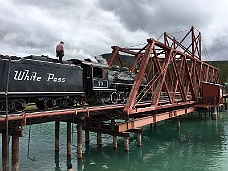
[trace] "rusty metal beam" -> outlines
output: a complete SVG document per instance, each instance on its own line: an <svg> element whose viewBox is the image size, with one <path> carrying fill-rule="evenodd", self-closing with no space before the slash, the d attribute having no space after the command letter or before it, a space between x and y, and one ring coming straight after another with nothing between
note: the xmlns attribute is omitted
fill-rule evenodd
<svg viewBox="0 0 228 171"><path fill-rule="evenodd" d="M99 129L95 127L83 127L83 129L88 131L98 133L98 132L104 134L106 134L114 136L125 137L129 137L130 133L128 132L120 131L122 132L116 131L112 131L109 129Z"/></svg>
<svg viewBox="0 0 228 171"><path fill-rule="evenodd" d="M138 113L142 113L155 111L159 113L159 110L167 109L172 110L172 108L179 108L187 106L191 106L197 103L194 101L188 101L186 102L179 102L172 104L163 104L163 105L161 104L157 106L152 106L140 108L137 108L134 110L135 114Z"/></svg>
<svg viewBox="0 0 228 171"><path fill-rule="evenodd" d="M159 100L160 95L159 91L160 93L162 89L164 86L167 93L170 103L173 103L173 101L171 97L169 91L170 93L169 88L167 82L165 80L167 72L168 66L169 65L172 52L171 50L170 53L170 54L165 56L167 57L165 59L163 62L163 66L161 68L161 66L158 59L157 54L155 59L154 57L154 62L157 70L160 75L160 77L158 78L160 82L158 84L156 88L155 86L155 91L152 101L152 105L157 105ZM154 52L155 54L157 53L155 52Z"/></svg>
<svg viewBox="0 0 228 171"><path fill-rule="evenodd" d="M156 88L152 101L152 105L157 105L158 103L161 91L164 84L165 82L165 86L168 92L168 90L167 85L165 81L166 73L167 73L168 65L169 65L172 52L171 50L166 57L164 61L164 63L161 69L161 77L159 81L158 86Z"/></svg>
<svg viewBox="0 0 228 171"><path fill-rule="evenodd" d="M193 107L188 107L190 108L181 109L168 112L161 113L152 115L153 116L148 116L137 119L134 119L129 121L123 122L118 124L118 131L121 132L133 129L139 128L146 125L153 123L154 123L168 119L183 115L194 111L196 109Z"/></svg>
<svg viewBox="0 0 228 171"><path fill-rule="evenodd" d="M132 88L128 99L124 109L123 111L127 113L128 114L132 113L131 112L132 107L133 109L134 103L134 99L135 99L141 83L146 69L146 66L149 60L151 52L155 42L154 41L153 39L149 39L147 40L148 42L148 46L147 46L145 54L142 62L144 64L140 66L139 71L139 72L136 77L135 80L134 84Z"/></svg>
<svg viewBox="0 0 228 171"><path fill-rule="evenodd" d="M185 96L188 96L184 94L184 90L182 85L181 84L182 80L181 82L181 77L179 71L178 73L177 63L176 65L176 60L172 60L172 66L174 71L174 75L176 78L176 82L175 83L176 87L174 91L174 96L175 96L178 86L183 100L186 101L187 97Z"/></svg>
<svg viewBox="0 0 228 171"><path fill-rule="evenodd" d="M112 63L113 63L114 60L118 52L118 49L120 49L116 46L112 46L113 51L112 52L112 53L107 62L110 69Z"/></svg>
<svg viewBox="0 0 228 171"><path fill-rule="evenodd" d="M100 111L106 111L115 109L123 109L124 106L122 105L107 105L105 106L89 107L81 108L67 109L63 110L49 111L37 112L31 113L27 113L23 112L22 114L14 115L9 115L9 116L8 120L11 121L17 121L15 120L22 121L28 119L35 119L49 117L54 117L68 115L78 115L80 114L93 112ZM1 116L3 117L0 117L0 123L3 122L5 122L6 119L5 116Z"/></svg>

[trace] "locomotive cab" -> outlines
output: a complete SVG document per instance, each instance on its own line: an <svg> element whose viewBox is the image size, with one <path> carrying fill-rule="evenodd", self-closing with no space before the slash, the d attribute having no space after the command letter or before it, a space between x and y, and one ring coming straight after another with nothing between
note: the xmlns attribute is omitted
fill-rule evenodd
<svg viewBox="0 0 228 171"><path fill-rule="evenodd" d="M108 66L104 64L95 63L86 61L82 61L83 75L84 81L83 79L84 85L84 90L85 90L87 94L90 94L94 91L98 91L107 90L108 88Z"/></svg>
<svg viewBox="0 0 228 171"><path fill-rule="evenodd" d="M108 65L106 64L100 63L96 63L89 60L84 60L86 61L80 61L80 64L83 69L83 82L84 90L86 94L88 104L100 104L109 103L110 101L110 96L111 92L115 91L115 89L111 89L109 88L108 75Z"/></svg>
<svg viewBox="0 0 228 171"><path fill-rule="evenodd" d="M108 87L108 69L106 65L101 65L103 66L91 66L92 73L91 71L92 77L91 75L92 81L92 90L100 90L105 89L105 91Z"/></svg>

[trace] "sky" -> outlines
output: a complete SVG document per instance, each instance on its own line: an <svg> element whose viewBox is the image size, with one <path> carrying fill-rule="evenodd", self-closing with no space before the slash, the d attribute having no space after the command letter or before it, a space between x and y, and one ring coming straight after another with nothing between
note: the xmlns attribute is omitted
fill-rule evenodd
<svg viewBox="0 0 228 171"><path fill-rule="evenodd" d="M152 38L157 39L165 32L169 33L175 37L178 32L188 30L193 26L202 33L203 45L203 60L228 60L228 18L228 0L174 0L170 1L166 0L74 0L0 0L0 9L1 13L0 18L0 35L1 43L0 54L5 55L27 56L32 55L47 55L52 58L55 58L55 47L60 41L64 41L65 51L64 59L91 57L112 52L111 46L116 45L122 47L129 47L146 43L147 38Z"/></svg>

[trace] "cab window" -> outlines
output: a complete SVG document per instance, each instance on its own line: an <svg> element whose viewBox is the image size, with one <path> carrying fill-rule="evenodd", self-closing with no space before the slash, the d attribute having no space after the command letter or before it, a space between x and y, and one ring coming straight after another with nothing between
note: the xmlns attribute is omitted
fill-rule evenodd
<svg viewBox="0 0 228 171"><path fill-rule="evenodd" d="M96 78L103 78L103 72L102 68L93 68L93 77Z"/></svg>

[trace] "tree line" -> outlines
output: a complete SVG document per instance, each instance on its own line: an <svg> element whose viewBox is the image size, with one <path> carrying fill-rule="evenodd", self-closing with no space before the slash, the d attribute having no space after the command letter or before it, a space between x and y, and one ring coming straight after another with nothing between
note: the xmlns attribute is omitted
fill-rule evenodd
<svg viewBox="0 0 228 171"><path fill-rule="evenodd" d="M209 61L211 62L206 61L207 63L219 69L219 73L220 83L221 84L225 85L225 83L228 83L228 61Z"/></svg>

